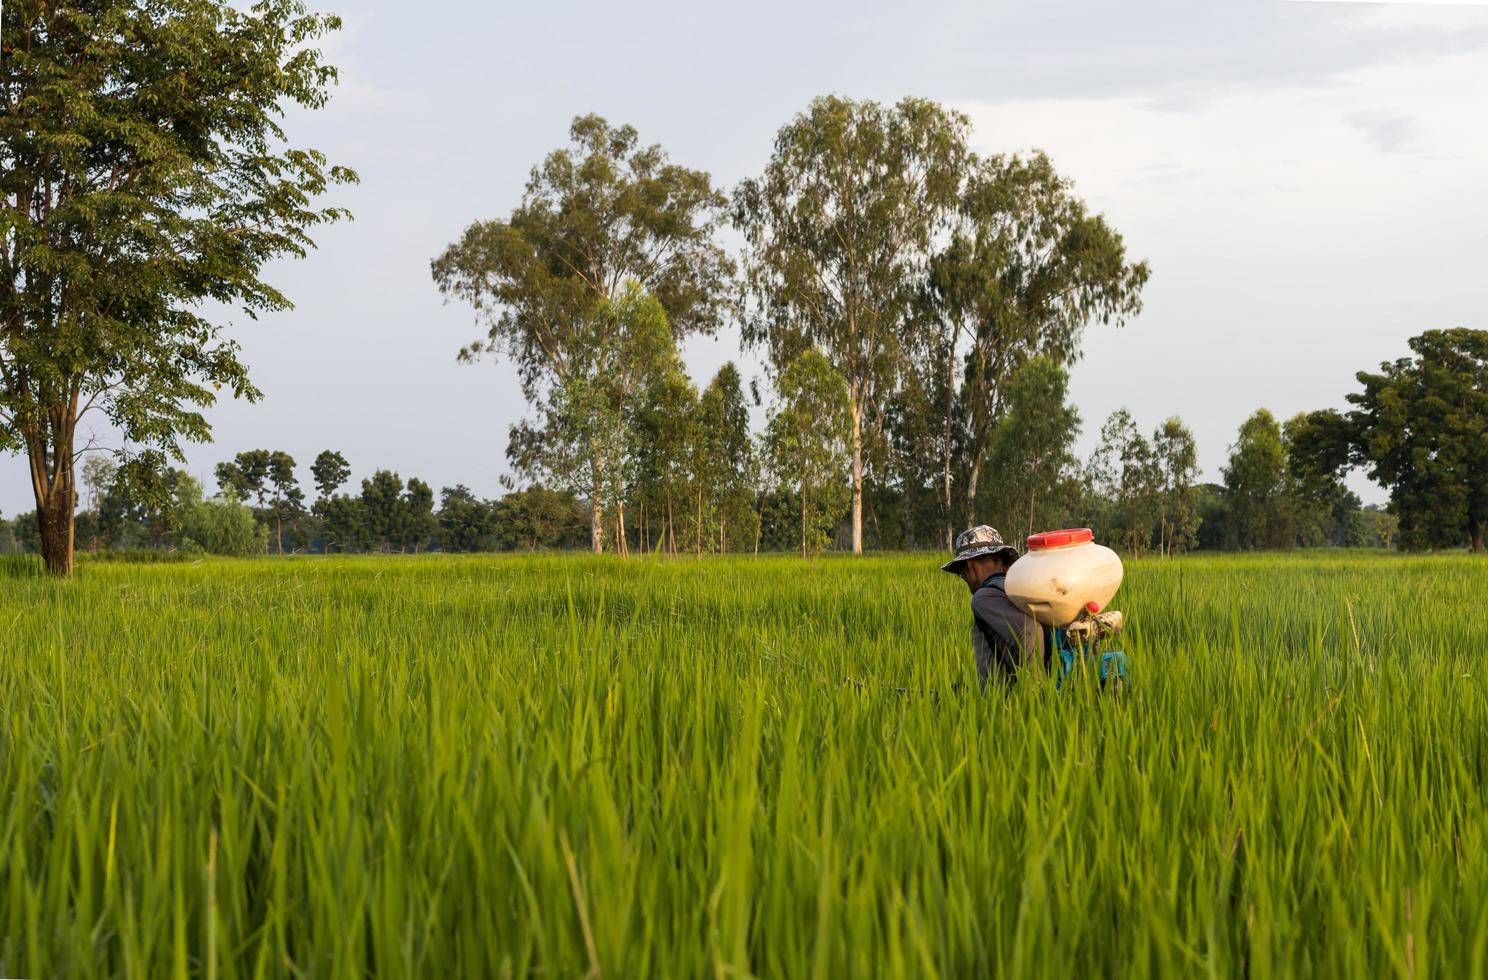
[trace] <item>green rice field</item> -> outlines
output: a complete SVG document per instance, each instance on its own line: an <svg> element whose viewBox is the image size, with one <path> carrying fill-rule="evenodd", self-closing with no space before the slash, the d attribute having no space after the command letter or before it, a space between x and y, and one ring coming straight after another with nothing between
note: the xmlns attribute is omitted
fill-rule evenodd
<svg viewBox="0 0 1488 980"><path fill-rule="evenodd" d="M147 565L82 564L74 583L52 583L13 563L0 580L0 977L450 977L1485 976L1488 959L1488 560L1318 552L1131 562L1116 605L1127 613L1132 682L1118 695L1033 677L1009 694L976 688L965 585L937 571L939 556L666 560L556 556L291 559Z"/></svg>

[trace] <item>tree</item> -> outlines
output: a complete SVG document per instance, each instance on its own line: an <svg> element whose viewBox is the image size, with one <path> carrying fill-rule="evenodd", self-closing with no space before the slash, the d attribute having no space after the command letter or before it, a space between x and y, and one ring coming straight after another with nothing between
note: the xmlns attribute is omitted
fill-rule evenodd
<svg viewBox="0 0 1488 980"><path fill-rule="evenodd" d="M924 382L935 391L941 418L936 447L943 467L942 496L947 515L952 511L953 457L959 428L970 448L965 464L965 494L969 508L975 502L991 441L986 437L1002 417L1008 384L1025 360L1040 355L1067 369L1079 357L1082 332L1091 321L1120 324L1141 310L1140 294L1150 275L1146 262L1129 262L1122 237L1073 193L1073 182L1059 175L1046 155L1037 152L1029 157L997 156L976 163L965 185L953 234L931 261L925 300L932 338L920 374L944 373L944 379ZM959 393L955 381L958 341L967 341Z"/></svg>
<svg viewBox="0 0 1488 980"><path fill-rule="evenodd" d="M532 172L522 201L507 221L478 222L431 264L433 277L444 297L470 303L488 333L460 353L467 362L489 353L515 362L527 399L535 405L558 403L569 411L602 403L586 389L605 379L600 362L625 346L613 338L628 323L615 306L628 284L657 301L675 341L696 332L711 333L721 324L733 264L712 238L726 202L705 173L671 164L659 146L641 146L633 127L613 127L596 115L576 118L570 130L572 147L554 151ZM620 463L595 451L586 462L593 551L603 548L603 501ZM531 431L513 432L512 442L531 449Z"/></svg>
<svg viewBox="0 0 1488 980"><path fill-rule="evenodd" d="M1039 501L1071 497L1069 472L1075 463L1070 447L1079 432L1080 420L1078 410L1067 404L1068 374L1052 358L1036 357L1024 363L1012 377L1004 397L1005 409L997 425L987 436L989 445L985 453L996 479L985 499L975 502L982 511L995 504L1006 518L1005 527L1027 527L1027 535L1034 532Z"/></svg>
<svg viewBox="0 0 1488 980"><path fill-rule="evenodd" d="M220 489L231 492L237 500L255 500L257 515L266 521L272 520L275 525L277 552L283 554L283 526L285 521L303 512L303 496L294 473L295 460L286 452L257 449L238 453L234 459L217 465L215 473Z"/></svg>
<svg viewBox="0 0 1488 980"><path fill-rule="evenodd" d="M191 508L202 501L203 494L200 483L183 471L172 468L163 470L153 465L133 460L119 467L100 505L98 524L101 537L109 548L177 548L181 543L181 529Z"/></svg>
<svg viewBox="0 0 1488 980"><path fill-rule="evenodd" d="M1154 434L1152 443L1159 480L1159 550L1164 557L1187 550L1196 544L1200 519L1198 493L1195 485L1198 475L1196 442L1192 433L1175 415L1164 421Z"/></svg>
<svg viewBox="0 0 1488 980"><path fill-rule="evenodd" d="M294 472L295 461L287 453L276 451L270 454L267 476L267 484L271 494L269 512L275 522L276 532L276 549L279 554L284 553L284 522L304 513L303 494L299 487Z"/></svg>
<svg viewBox="0 0 1488 980"><path fill-rule="evenodd" d="M289 308L288 299L260 277L266 262L313 248L309 230L346 213L312 204L330 185L356 179L352 171L329 165L321 153L289 146L282 122L287 105L322 108L337 74L312 44L340 24L333 15L305 14L300 0L264 0L245 10L226 0L94 0L83 5L14 0L3 7L4 54L0 62L0 448L27 454L45 565L56 576L72 569L77 423L91 411L103 412L141 459L160 469L168 457L182 458L181 440L204 441L211 431L199 407L212 404L219 389L253 400L258 396L234 343L221 337L220 319L234 306L250 315Z"/></svg>
<svg viewBox="0 0 1488 980"><path fill-rule="evenodd" d="M493 504L494 544L501 550L533 550L556 547L569 548L581 546L585 519L584 509L572 494L537 486L509 493Z"/></svg>
<svg viewBox="0 0 1488 980"><path fill-rule="evenodd" d="M83 484L88 493L87 506L91 519L91 535L90 548L96 552L98 545L98 532L102 501L114 481L118 468L110 458L100 455L92 455L87 458L81 467Z"/></svg>
<svg viewBox="0 0 1488 980"><path fill-rule="evenodd" d="M350 477L350 465L340 452L324 449L314 460L311 469L319 500L329 499Z"/></svg>
<svg viewBox="0 0 1488 980"><path fill-rule="evenodd" d="M402 551L411 546L417 554L425 548L439 526L434 513L434 495L431 487L423 481L416 478L410 478L402 501L403 512L398 543Z"/></svg>
<svg viewBox="0 0 1488 980"><path fill-rule="evenodd" d="M728 550L728 532L731 527L745 540L753 542L758 518L753 506L758 487L758 464L750 431L748 406L745 401L739 372L731 361L721 367L699 400L695 433L697 444L694 453L696 477L700 492L698 549L702 547L702 499L710 505L717 532L716 548L720 553Z"/></svg>
<svg viewBox="0 0 1488 980"><path fill-rule="evenodd" d="M698 443L698 393L683 370L679 360L675 360L654 374L628 411L636 449L628 465L632 492L642 503L643 545L650 543L656 549L677 553L676 528L679 503L685 520L696 474L693 464ZM659 518L660 530L652 542L650 535L653 512Z"/></svg>
<svg viewBox="0 0 1488 980"><path fill-rule="evenodd" d="M539 407L539 418L513 426L507 452L517 471L590 498L591 523L610 509L616 520L615 544L625 550L624 507L634 448L635 410L664 379L679 378L695 400L660 301L629 281L615 301L602 303L598 314L614 322L590 348L574 356L586 364L565 382L549 386Z"/></svg>
<svg viewBox="0 0 1488 980"><path fill-rule="evenodd" d="M1291 537L1296 544L1309 547L1324 545L1343 547L1365 544L1367 540L1360 499L1345 487L1342 468L1335 464L1333 457L1340 449L1346 459L1348 450L1346 441L1340 446L1333 442L1335 435L1329 420L1321 416L1299 413L1283 425L1283 440L1287 457L1286 505L1282 513L1290 522Z"/></svg>
<svg viewBox="0 0 1488 980"><path fill-rule="evenodd" d="M1223 474L1228 502L1228 517L1233 546L1245 549L1289 547L1291 543L1288 518L1284 511L1287 505L1287 455L1281 427L1270 411L1261 408L1243 423Z"/></svg>
<svg viewBox="0 0 1488 980"><path fill-rule="evenodd" d="M262 554L266 547L265 531L256 521L251 510L239 502L230 489L209 500L197 501L183 514L183 532L186 538L210 554L240 557Z"/></svg>
<svg viewBox="0 0 1488 980"><path fill-rule="evenodd" d="M438 533L440 549L445 552L473 552L487 550L493 546L492 538L495 525L494 505L477 499L469 488L462 484L441 489L438 516Z"/></svg>
<svg viewBox="0 0 1488 980"><path fill-rule="evenodd" d="M1335 412L1313 413L1302 441L1317 470L1365 466L1370 477L1390 489L1392 514L1398 519L1398 540L1406 548L1419 549L1468 545L1474 552L1483 552L1488 528L1488 331L1459 328L1427 331L1408 342L1414 356L1382 364L1379 373L1360 372L1357 377L1364 390L1347 396L1354 408L1345 415Z"/></svg>
<svg viewBox="0 0 1488 980"><path fill-rule="evenodd" d="M1087 467L1090 485L1098 500L1099 526L1108 528L1112 539L1128 550L1140 554L1150 548L1159 520L1163 480L1160 464L1152 444L1141 433L1129 412L1123 408L1111 413L1101 430L1098 444Z"/></svg>
<svg viewBox="0 0 1488 980"><path fill-rule="evenodd" d="M361 498L345 494L339 494L316 501L315 509L322 526L324 549L327 554L338 548L343 552L358 550L370 546L373 540L369 525L367 508Z"/></svg>
<svg viewBox="0 0 1488 980"><path fill-rule="evenodd" d="M882 439L884 408L903 370L912 303L936 233L942 229L958 197L967 158L967 118L924 99L906 99L892 107L829 96L819 98L777 133L774 152L761 178L742 181L736 193L735 220L749 245L745 272L754 308L742 325L745 342L765 346L777 370L786 369L807 348L817 348L844 379L849 391L853 551L862 551L862 502L868 444Z"/></svg>
<svg viewBox="0 0 1488 980"><path fill-rule="evenodd" d="M821 353L812 348L797 356L779 380L780 403L769 423L765 438L766 454L772 474L783 489L797 496L800 515L800 541L803 557L820 551L849 501L848 486L843 480L843 466L850 454L852 427L850 396L846 382Z"/></svg>
<svg viewBox="0 0 1488 980"><path fill-rule="evenodd" d="M384 552L389 552L402 535L403 515L402 495L404 488L403 481L397 473L387 470L379 470L361 483L361 501L366 538L377 545Z"/></svg>

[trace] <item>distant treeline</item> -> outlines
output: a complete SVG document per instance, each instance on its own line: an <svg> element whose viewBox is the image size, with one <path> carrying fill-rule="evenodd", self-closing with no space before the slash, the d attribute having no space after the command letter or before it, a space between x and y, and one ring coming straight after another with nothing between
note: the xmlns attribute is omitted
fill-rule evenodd
<svg viewBox="0 0 1488 980"><path fill-rule="evenodd" d="M1321 411L1282 422L1262 410L1241 426L1220 486L1199 486L1193 435L1176 416L1147 429L1121 410L1106 420L1090 460L1071 453L1082 421L1068 394L1086 329L1132 322L1152 271L1043 153L978 155L966 115L931 101L817 98L779 128L763 170L730 189L595 114L574 119L569 142L541 158L507 215L475 220L429 264L441 296L473 313L477 338L457 354L464 361L493 358L514 367L529 413L506 433L505 456L522 488L492 499L381 469L349 491L347 460L329 450L314 460L311 502L287 453L254 449L217 468L213 494L172 466L211 431L198 408L221 391L257 397L236 345L202 309L287 310L289 300L258 278L265 262L309 247L308 229L345 216L339 208L310 209L309 198L355 175L302 150L280 158L258 151L280 143L275 96L314 103L327 77L307 54L284 73L277 52L305 41L273 19L227 38L204 26L201 44L250 45L232 60L250 115L224 111L216 88L193 99L170 73L186 123L173 127L114 98L106 69L74 74L86 60L50 32L27 57L22 90L40 92L23 128L0 136L0 158L34 161L0 170L19 216L0 300L0 449L26 453L38 513L11 521L8 547L38 547L53 574L69 574L75 540L88 550L168 549L232 554L557 548L678 553L947 548L959 528L987 521L1014 541L1039 528L1085 524L1129 554L1223 548L1373 545L1484 550L1488 519L1488 331L1430 330L1411 340L1413 355L1362 374L1348 412ZM747 385L730 363L705 385L687 375L681 344L729 327L766 364L766 376ZM101 411L123 436L115 467L77 444L78 421ZM26 134L42 124L99 152L36 157ZM1343 482L1357 468L1391 491L1389 514L1362 508ZM85 97L120 115L80 134L75 106ZM155 182L121 190L117 174L159 167ZM226 181L218 148L249 144ZM764 431L751 430L751 406L767 409ZM130 73L161 59L131 55Z"/></svg>
<svg viewBox="0 0 1488 980"><path fill-rule="evenodd" d="M268 554L487 552L590 548L591 503L569 491L532 486L485 500L461 484L434 493L427 482L382 469L360 482L358 492L343 492L351 467L340 452L322 451L311 466L314 500L307 502L292 456L281 451L251 450L217 467L214 495L181 469L145 478L98 455L82 466L85 505L76 516L77 546L85 552L126 555L147 552L244 556ZM1098 450L1026 500L1008 495L1000 512L986 517L1000 523L1010 541L1033 529L1075 524L1094 526L1102 539L1131 555L1180 553L1188 550L1283 549L1298 547L1388 547L1395 543L1399 520L1379 507L1367 507L1337 479L1309 472L1300 437L1307 415L1282 425L1261 409L1242 426L1220 484L1197 484L1193 437L1178 418L1167 419L1148 439L1123 409L1106 420ZM799 494L761 480L754 461L763 441L742 432L741 468L731 474L690 470L687 461L706 455L693 441L720 439L720 429L683 425L687 440L675 444L676 459L655 460L674 476L656 493L636 492L630 526L609 529L617 550L673 554L800 550L802 502ZM866 496L868 546L890 551L941 547L940 508L921 491L880 485ZM852 547L846 485L841 484L824 513L822 545L840 549ZM34 512L0 523L0 553L40 549ZM712 390L730 387L738 376L728 366Z"/></svg>

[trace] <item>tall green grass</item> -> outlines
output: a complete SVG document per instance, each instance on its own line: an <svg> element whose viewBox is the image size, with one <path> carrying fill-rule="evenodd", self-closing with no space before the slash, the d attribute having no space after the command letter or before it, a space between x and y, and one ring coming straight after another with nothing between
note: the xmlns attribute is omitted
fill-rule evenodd
<svg viewBox="0 0 1488 980"><path fill-rule="evenodd" d="M731 976L1206 975L1255 977L1484 975L1488 970L1488 696L1488 561L1309 555L1132 563L1117 605L1126 610L1133 683L1123 697L1032 681L1008 696L976 689L965 588L928 557L661 561L553 557L293 560L163 566L84 565L70 585L11 574L0 591L0 975L175 977Z"/></svg>

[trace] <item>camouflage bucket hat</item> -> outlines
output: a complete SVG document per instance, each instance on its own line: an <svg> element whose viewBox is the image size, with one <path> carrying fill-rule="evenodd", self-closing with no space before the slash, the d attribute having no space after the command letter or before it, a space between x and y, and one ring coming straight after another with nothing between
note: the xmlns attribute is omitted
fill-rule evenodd
<svg viewBox="0 0 1488 980"><path fill-rule="evenodd" d="M1006 543L996 529L986 525L980 525L962 532L955 541L956 550L953 559L942 566L942 571L959 574L960 566L966 561L974 558L1006 552L1015 560L1019 555L1018 549Z"/></svg>

